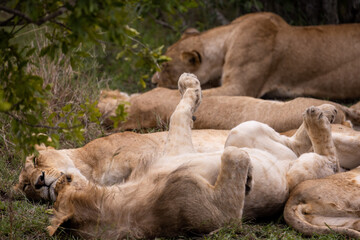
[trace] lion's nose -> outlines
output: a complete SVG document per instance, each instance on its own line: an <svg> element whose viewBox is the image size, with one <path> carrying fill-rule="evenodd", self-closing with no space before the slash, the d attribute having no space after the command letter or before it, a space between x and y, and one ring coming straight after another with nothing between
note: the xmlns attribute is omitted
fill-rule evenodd
<svg viewBox="0 0 360 240"><path fill-rule="evenodd" d="M39 189L45 185L45 172L43 170L42 174L38 177L36 184L35 182L35 189Z"/></svg>

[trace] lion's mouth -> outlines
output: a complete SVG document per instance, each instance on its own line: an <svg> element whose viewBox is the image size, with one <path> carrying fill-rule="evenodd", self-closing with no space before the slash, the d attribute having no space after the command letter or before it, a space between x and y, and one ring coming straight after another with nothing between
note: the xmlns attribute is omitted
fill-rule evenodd
<svg viewBox="0 0 360 240"><path fill-rule="evenodd" d="M48 197L51 201L55 202L57 197L57 194L55 190L56 184L57 182L64 173L61 172L61 175L57 178L51 182L50 181L49 185L45 185L44 187L47 187L48 193L47 192Z"/></svg>
<svg viewBox="0 0 360 240"><path fill-rule="evenodd" d="M51 183L49 187L48 185L48 197L51 201L55 202L56 200L57 194L56 196L55 189L56 183L58 179L57 179Z"/></svg>

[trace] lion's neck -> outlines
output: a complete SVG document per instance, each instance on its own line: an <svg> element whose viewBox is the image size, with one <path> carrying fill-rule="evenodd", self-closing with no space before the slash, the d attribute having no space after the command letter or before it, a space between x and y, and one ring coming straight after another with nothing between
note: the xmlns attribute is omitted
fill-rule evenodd
<svg viewBox="0 0 360 240"><path fill-rule="evenodd" d="M227 49L226 44L228 37L231 33L232 25L227 25L229 26L224 26L216 29L216 31L211 30L203 33L201 39L203 41L203 45L204 49L203 50L204 58L207 62L207 68L204 72L207 76L198 76L200 80L200 78L207 78L209 75L211 79L212 80L216 78L220 78L222 74L222 70L224 63L226 51Z"/></svg>
<svg viewBox="0 0 360 240"><path fill-rule="evenodd" d="M229 25L231 26L224 26L220 28L217 28L216 31L208 31L203 33L202 37L203 41L204 51L205 56L209 58L220 59L218 58L224 59L224 58L226 51L225 45L228 37L231 34L233 26Z"/></svg>

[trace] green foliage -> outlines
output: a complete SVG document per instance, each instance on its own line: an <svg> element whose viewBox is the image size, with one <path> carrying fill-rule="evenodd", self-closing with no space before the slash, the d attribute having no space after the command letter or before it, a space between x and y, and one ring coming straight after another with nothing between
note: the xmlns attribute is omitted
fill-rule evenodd
<svg viewBox="0 0 360 240"><path fill-rule="evenodd" d="M129 105L128 101L123 104L119 104L116 110L115 111L116 116L110 116L110 120L114 122L114 127L117 128L121 122L125 121L128 114L127 113L125 110L125 105Z"/></svg>
<svg viewBox="0 0 360 240"><path fill-rule="evenodd" d="M54 61L64 54L69 60L73 69L81 70L84 59L91 57L90 53L86 51L97 46L105 46L110 44L120 50L117 54L117 59L134 59L135 68L143 69L143 73L138 80L139 84L145 89L146 81L155 71L159 70L159 64L169 59L161 54L163 46L153 49L141 41L141 34L131 25L158 7L164 8L165 12L172 13L177 9L181 12L186 12L188 8L196 6L195 1L169 1L143 0L124 1L120 0L111 1L97 0L59 1L54 0L36 1L21 1L13 0L0 7L2 11L0 26L0 78L3 82L0 86L0 114L5 114L11 122L11 140L16 144L17 148L26 154L32 151L34 144L46 143L58 146L59 131L68 139L72 138L79 142L83 141L84 123L91 122L99 123L100 114L93 99L80 106L81 111L75 111L71 103L62 107L62 111L58 113L44 114L49 104L48 100L52 90L52 85L44 83L43 78L27 70L31 64L33 69L37 67L37 63L30 60L36 54L41 58L49 58ZM29 42L21 44L14 40L21 31L31 25L39 26L44 25L51 30L40 32L47 39L46 44L39 49L30 46ZM114 118L116 124L125 119L126 115L123 107L116 112L120 114ZM47 136L40 133L49 134L54 141L47 142Z"/></svg>

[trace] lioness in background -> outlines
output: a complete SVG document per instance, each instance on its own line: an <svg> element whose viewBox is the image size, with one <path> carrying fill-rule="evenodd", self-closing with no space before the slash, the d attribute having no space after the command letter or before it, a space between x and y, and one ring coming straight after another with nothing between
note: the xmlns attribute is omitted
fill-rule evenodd
<svg viewBox="0 0 360 240"><path fill-rule="evenodd" d="M311 106L318 106L324 104L330 104L336 107L337 113L336 118L333 123L349 125L360 126L360 110L350 109L349 108L333 102L309 98L297 98L288 102L265 100L242 96L212 96L204 98L198 110L194 115L196 119L193 124L195 129L231 129L241 123L246 121L253 120L267 124L278 132L282 132L297 128L302 124L302 119L301 115L305 109ZM180 95L178 91L164 88L156 88L145 93L131 96L115 90L111 91L102 90L100 97L98 107L105 119L104 121L105 125L113 125L109 117L115 115L115 111L118 105L122 103L131 103L124 105L129 114L127 120L119 125L119 129L123 130L147 128L167 126L171 115L180 99Z"/></svg>
<svg viewBox="0 0 360 240"><path fill-rule="evenodd" d="M360 97L360 24L328 25L321 26L295 27L289 25L279 16L272 13L255 13L245 15L234 20L231 24L219 27L200 33L192 31L184 34L180 40L168 48L166 53L172 60L163 64L162 71L153 75L152 82L161 87L176 88L178 78L182 72L190 72L196 74L203 85L216 81L219 87L202 91L204 95L231 95L259 97L288 97L309 96L330 99L347 99Z"/></svg>

